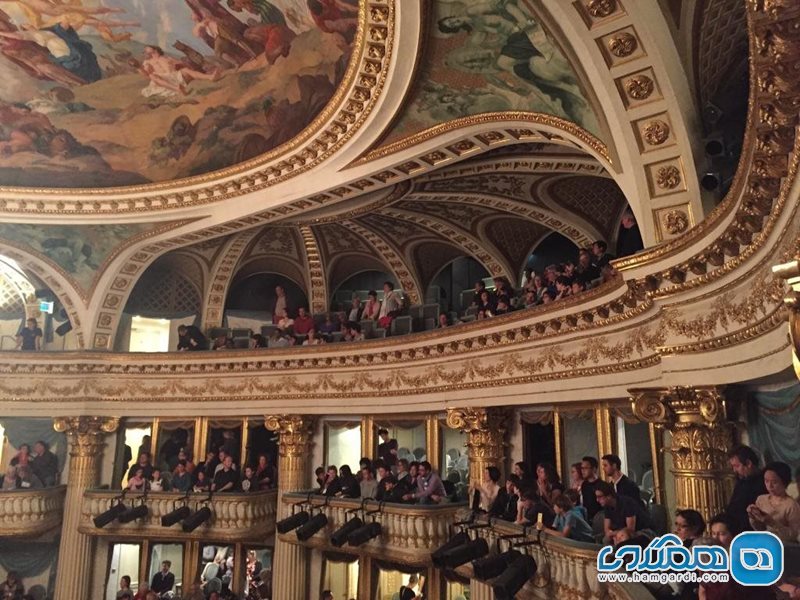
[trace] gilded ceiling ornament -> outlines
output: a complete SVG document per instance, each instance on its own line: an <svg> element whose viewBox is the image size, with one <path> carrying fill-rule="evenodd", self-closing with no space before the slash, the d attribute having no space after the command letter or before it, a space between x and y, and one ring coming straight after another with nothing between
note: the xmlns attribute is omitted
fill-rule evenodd
<svg viewBox="0 0 800 600"><path fill-rule="evenodd" d="M656 183L660 189L675 189L681 182L681 171L675 165L670 165L659 168L656 174Z"/></svg>
<svg viewBox="0 0 800 600"><path fill-rule="evenodd" d="M621 58L629 56L638 48L638 42L635 36L628 32L623 32L611 38L608 42L608 49L613 55Z"/></svg>
<svg viewBox="0 0 800 600"><path fill-rule="evenodd" d="M645 75L636 75L625 82L625 89L628 96L636 100L643 100L649 97L655 89L655 85L652 79Z"/></svg>
<svg viewBox="0 0 800 600"><path fill-rule="evenodd" d="M664 221L665 230L671 235L676 235L682 233L688 229L689 225L689 219L687 214L684 210L675 209L666 214Z"/></svg>
<svg viewBox="0 0 800 600"><path fill-rule="evenodd" d="M587 5L587 9L592 16L596 18L603 18L608 16L615 12L617 8L616 0L591 0Z"/></svg>
<svg viewBox="0 0 800 600"><path fill-rule="evenodd" d="M643 139L650 145L659 145L664 143L669 138L670 132L670 128L667 123L658 119L656 119L646 124L643 130Z"/></svg>

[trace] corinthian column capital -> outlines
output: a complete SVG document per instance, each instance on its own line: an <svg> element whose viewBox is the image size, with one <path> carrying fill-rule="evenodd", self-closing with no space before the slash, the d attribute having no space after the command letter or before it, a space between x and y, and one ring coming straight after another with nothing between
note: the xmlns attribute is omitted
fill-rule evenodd
<svg viewBox="0 0 800 600"><path fill-rule="evenodd" d="M447 408L446 421L447 426L467 434L467 445L470 469L470 481L479 482L483 479L483 470L491 465L497 467L504 471L506 436L510 414L509 410L505 408Z"/></svg>
<svg viewBox="0 0 800 600"><path fill-rule="evenodd" d="M711 386L693 387L645 388L630 390L633 410L636 417L643 421L656 424L670 429L679 424L710 425L724 422L726 418L725 400L718 387Z"/></svg>
<svg viewBox="0 0 800 600"><path fill-rule="evenodd" d="M464 433L470 434L484 432L497 432L504 434L507 428L509 412L506 408L479 408L469 407L467 408L447 408L446 421L448 427L462 431Z"/></svg>
<svg viewBox="0 0 800 600"><path fill-rule="evenodd" d="M316 421L315 417L304 415L268 415L265 419L265 426L268 430L278 433L280 453L284 455L295 456L305 456L312 441L314 433Z"/></svg>
<svg viewBox="0 0 800 600"><path fill-rule="evenodd" d="M78 417L55 417L53 426L55 431L66 433L70 448L70 453L75 456L90 456L96 454L104 443L104 436L117 430L119 423L119 417L102 417L80 416Z"/></svg>

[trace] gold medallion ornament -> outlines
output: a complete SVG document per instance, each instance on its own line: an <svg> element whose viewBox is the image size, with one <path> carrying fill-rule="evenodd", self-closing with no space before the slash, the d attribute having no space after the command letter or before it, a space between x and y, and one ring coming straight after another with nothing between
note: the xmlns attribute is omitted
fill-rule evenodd
<svg viewBox="0 0 800 600"><path fill-rule="evenodd" d="M642 100L646 99L651 95L655 88L654 81L649 77L645 75L637 75L630 78L625 84L625 90L629 97L636 100Z"/></svg>
<svg viewBox="0 0 800 600"><path fill-rule="evenodd" d="M670 165L658 169L656 176L656 183L660 189L675 189L681 182L681 172L676 166Z"/></svg>
<svg viewBox="0 0 800 600"><path fill-rule="evenodd" d="M688 229L689 225L689 218L685 211L676 209L667 213L665 217L664 224L666 231L671 235L676 235L682 233Z"/></svg>
<svg viewBox="0 0 800 600"><path fill-rule="evenodd" d="M587 5L587 9L592 16L596 18L605 18L615 12L617 8L616 0L591 0Z"/></svg>
<svg viewBox="0 0 800 600"><path fill-rule="evenodd" d="M646 124L643 131L643 139L650 145L661 145L669 138L670 132L670 126L662 120L656 119Z"/></svg>
<svg viewBox="0 0 800 600"><path fill-rule="evenodd" d="M611 38L608 43L608 50L614 55L621 58L629 56L637 49L638 45L636 37L630 33L624 32Z"/></svg>

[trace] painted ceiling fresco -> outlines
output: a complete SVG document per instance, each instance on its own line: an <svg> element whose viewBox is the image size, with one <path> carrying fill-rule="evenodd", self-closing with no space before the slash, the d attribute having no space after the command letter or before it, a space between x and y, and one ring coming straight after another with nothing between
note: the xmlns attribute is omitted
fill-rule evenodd
<svg viewBox="0 0 800 600"><path fill-rule="evenodd" d="M48 187L104 187L173 180L225 168L268 151L295 137L316 117L331 98L347 67L357 26L358 0L45 0L0 0L0 185Z"/></svg>
<svg viewBox="0 0 800 600"><path fill-rule="evenodd" d="M533 0L435 0L431 10L428 38L420 64L415 86L401 116L382 143L390 143L417 133L437 124L459 118L488 112L518 110L546 113L572 121L597 136L600 130L597 118L583 92L576 73L549 31L547 31L534 10Z"/></svg>

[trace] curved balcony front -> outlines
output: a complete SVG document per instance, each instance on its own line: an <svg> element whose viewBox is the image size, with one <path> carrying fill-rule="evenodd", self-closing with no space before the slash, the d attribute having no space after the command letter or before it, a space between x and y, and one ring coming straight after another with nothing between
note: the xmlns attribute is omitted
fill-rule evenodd
<svg viewBox="0 0 800 600"><path fill-rule="evenodd" d="M116 520L99 529L92 520L107 511L120 496L118 491L90 490L84 493L79 531L87 535L112 537L122 539L212 540L216 542L261 542L275 531L277 500L277 490L241 494L222 493L212 497L207 504L211 511L211 518L191 532L185 532L179 522L169 527L162 526L161 519L183 504L184 494L169 492L149 492L146 498L128 496L123 501L128 508L144 503L150 509L145 517L126 523ZM205 505L206 494L192 494L186 503L192 512Z"/></svg>
<svg viewBox="0 0 800 600"><path fill-rule="evenodd" d="M0 537L6 538L17 537L22 537L30 539L45 533L62 524L66 486L63 485L49 488L0 491Z"/></svg>

